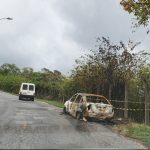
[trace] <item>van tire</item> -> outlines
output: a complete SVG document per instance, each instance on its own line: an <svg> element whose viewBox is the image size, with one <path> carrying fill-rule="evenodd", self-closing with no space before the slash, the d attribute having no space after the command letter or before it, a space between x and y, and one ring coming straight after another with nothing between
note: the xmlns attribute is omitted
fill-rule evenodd
<svg viewBox="0 0 150 150"><path fill-rule="evenodd" d="M34 101L34 97L30 99L32 100L33 101Z"/></svg>
<svg viewBox="0 0 150 150"><path fill-rule="evenodd" d="M19 94L19 100L22 100L22 98Z"/></svg>

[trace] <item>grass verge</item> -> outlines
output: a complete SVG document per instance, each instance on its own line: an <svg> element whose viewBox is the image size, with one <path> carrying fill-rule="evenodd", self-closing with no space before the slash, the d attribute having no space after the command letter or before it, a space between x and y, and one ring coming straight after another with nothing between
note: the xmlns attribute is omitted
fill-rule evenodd
<svg viewBox="0 0 150 150"><path fill-rule="evenodd" d="M119 129L120 133L124 135L138 140L142 142L142 144L146 146L148 148L150 148L150 126L147 126L143 124L131 123L124 125L119 125Z"/></svg>
<svg viewBox="0 0 150 150"><path fill-rule="evenodd" d="M41 99L37 99L40 101L45 102L49 104L57 107L62 108L64 107L64 104L61 102L54 100L49 100Z"/></svg>

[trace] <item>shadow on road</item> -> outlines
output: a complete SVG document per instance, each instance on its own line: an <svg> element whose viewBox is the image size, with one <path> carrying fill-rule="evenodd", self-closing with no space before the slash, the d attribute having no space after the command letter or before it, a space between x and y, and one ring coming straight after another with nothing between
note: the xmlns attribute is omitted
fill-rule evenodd
<svg viewBox="0 0 150 150"><path fill-rule="evenodd" d="M29 98L21 98L23 99L19 100L20 101L33 101Z"/></svg>
<svg viewBox="0 0 150 150"><path fill-rule="evenodd" d="M64 115L65 117L70 123L75 130L79 132L85 132L89 133L92 132L96 132L98 127L97 125L100 124L98 125L102 125L109 128L113 127L116 123L112 120L113 121L107 120L97 120L93 118L86 122L82 120L78 120L70 115L68 114L60 113L60 115Z"/></svg>

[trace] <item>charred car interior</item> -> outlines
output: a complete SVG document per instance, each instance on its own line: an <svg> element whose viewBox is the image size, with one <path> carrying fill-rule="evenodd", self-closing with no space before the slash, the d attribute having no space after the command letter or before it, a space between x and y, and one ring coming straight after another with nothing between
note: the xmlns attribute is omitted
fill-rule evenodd
<svg viewBox="0 0 150 150"><path fill-rule="evenodd" d="M65 102L63 111L65 112L63 113L68 113L77 118L78 119L82 120L82 119L86 121L86 120L91 118L100 119L111 119L113 117L114 113L113 107L110 102L107 98L101 95L92 94L82 93L78 93L74 95L69 99L69 100Z"/></svg>

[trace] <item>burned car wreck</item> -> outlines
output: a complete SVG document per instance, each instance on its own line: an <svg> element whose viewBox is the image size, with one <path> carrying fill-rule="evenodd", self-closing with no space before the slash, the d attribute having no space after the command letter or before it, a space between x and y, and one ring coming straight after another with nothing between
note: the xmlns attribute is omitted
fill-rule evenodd
<svg viewBox="0 0 150 150"><path fill-rule="evenodd" d="M110 102L107 98L101 95L92 94L82 93L78 93L74 95L69 99L69 100L64 103L64 110L63 108L64 113L68 113L77 118L78 119L82 119L86 121L86 120L91 118L100 119L111 119L113 117L114 113L113 107Z"/></svg>

